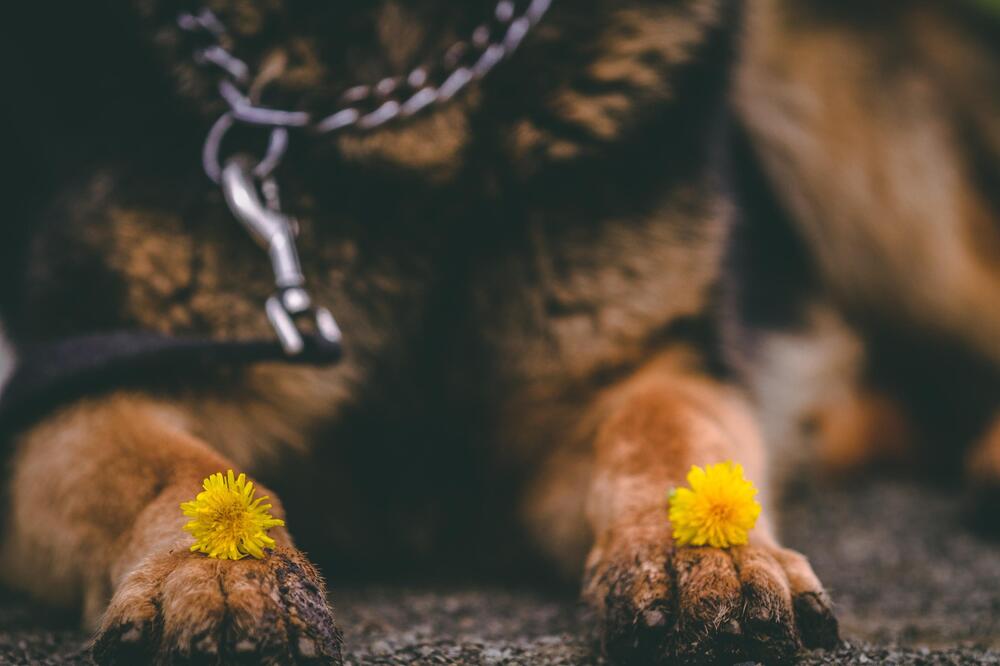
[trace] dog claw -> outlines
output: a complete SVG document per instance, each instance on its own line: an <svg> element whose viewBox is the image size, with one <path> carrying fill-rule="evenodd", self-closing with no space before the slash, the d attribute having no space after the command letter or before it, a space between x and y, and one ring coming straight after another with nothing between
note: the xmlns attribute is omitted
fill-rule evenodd
<svg viewBox="0 0 1000 666"><path fill-rule="evenodd" d="M129 643L134 644L139 643L143 636L143 632L141 627L136 625L132 625L120 635L119 640L123 643Z"/></svg>
<svg viewBox="0 0 1000 666"><path fill-rule="evenodd" d="M734 637L741 636L743 632L742 626L738 620L734 619L730 619L719 627L720 634L726 635Z"/></svg>

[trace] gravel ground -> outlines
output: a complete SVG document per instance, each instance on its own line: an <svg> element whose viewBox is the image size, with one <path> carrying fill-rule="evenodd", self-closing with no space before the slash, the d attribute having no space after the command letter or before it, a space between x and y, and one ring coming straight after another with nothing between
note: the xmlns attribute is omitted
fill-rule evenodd
<svg viewBox="0 0 1000 666"><path fill-rule="evenodd" d="M961 502L948 489L925 487L914 482L880 479L845 487L804 487L791 494L785 519L786 542L807 553L838 604L845 642L837 651L804 654L803 664L1000 664L1000 544L982 540L963 528ZM348 643L347 661L351 664L599 664L588 637L586 614L570 599L533 590L479 585L451 589L372 586L337 590L336 605ZM87 637L72 628L69 618L56 618L0 591L0 664L88 664L82 646Z"/></svg>

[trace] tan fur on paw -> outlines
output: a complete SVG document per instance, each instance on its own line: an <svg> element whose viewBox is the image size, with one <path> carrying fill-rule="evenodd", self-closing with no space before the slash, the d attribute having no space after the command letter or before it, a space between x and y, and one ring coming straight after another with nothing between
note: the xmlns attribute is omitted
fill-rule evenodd
<svg viewBox="0 0 1000 666"><path fill-rule="evenodd" d="M325 586L314 567L295 549L279 547L262 560L221 561L190 553L177 553L149 558L127 577L112 599L94 643L93 655L98 664L183 663L340 664L342 638L326 600Z"/></svg>
<svg viewBox="0 0 1000 666"><path fill-rule="evenodd" d="M792 661L802 645L830 647L838 641L837 623L827 597L804 557L797 553L779 548L748 546L724 550L709 548L682 548L674 550L668 545L626 540L612 546L598 546L590 556L584 594L597 611L601 625L602 645L615 664L722 663L750 660L771 664Z"/></svg>

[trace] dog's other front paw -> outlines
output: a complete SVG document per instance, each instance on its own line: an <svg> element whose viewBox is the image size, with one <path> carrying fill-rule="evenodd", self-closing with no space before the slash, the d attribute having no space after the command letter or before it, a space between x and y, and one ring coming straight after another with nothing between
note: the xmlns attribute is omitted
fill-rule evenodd
<svg viewBox="0 0 1000 666"><path fill-rule="evenodd" d="M1000 417L996 417L990 427L970 447L965 456L966 499L973 527L993 538L1000 537L1000 460Z"/></svg>
<svg viewBox="0 0 1000 666"><path fill-rule="evenodd" d="M833 647L838 641L838 628L828 598L805 558L796 552L776 547L745 546L725 550L709 548L674 548L671 544L634 535L602 540L589 556L584 593L599 615L603 648L614 662L627 664L732 663L748 659L770 664L791 662L801 647Z"/></svg>
<svg viewBox="0 0 1000 666"><path fill-rule="evenodd" d="M250 663L259 664L341 664L342 637L326 599L325 585L312 564L294 548L279 547L260 560L222 561L187 552L150 557L129 574L113 596L93 645L93 657L98 664Z"/></svg>

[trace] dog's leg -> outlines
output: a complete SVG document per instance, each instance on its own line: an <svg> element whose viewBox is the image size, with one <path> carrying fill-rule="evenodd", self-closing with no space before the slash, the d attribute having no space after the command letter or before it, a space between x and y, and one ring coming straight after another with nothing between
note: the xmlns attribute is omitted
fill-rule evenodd
<svg viewBox="0 0 1000 666"><path fill-rule="evenodd" d="M82 602L85 622L99 628L93 652L99 663L172 663L179 660L229 660L240 658L259 663L339 663L341 639L326 600L325 587L316 570L293 546L284 527L270 531L279 546L262 560L220 561L189 552L190 538L181 528L186 521L178 505L198 494L202 478L233 466L203 442L185 432L183 413L139 397L115 396L78 404L48 419L19 438L9 489L11 506L2 552L6 581L51 602L67 604ZM276 516L284 514L275 496L261 488L271 498Z"/></svg>
<svg viewBox="0 0 1000 666"><path fill-rule="evenodd" d="M722 662L727 659L749 658L773 663L791 658L800 645L829 645L837 640L837 626L825 592L803 555L779 547L763 515L752 534L750 545L726 550L674 546L667 516L667 491L682 484L692 464L703 465L732 459L744 465L749 478L759 485L766 480L761 445L753 420L736 392L690 368L663 359L612 389L600 402L591 455L591 477L586 499L586 524L579 527L593 534L593 544L586 562L584 594L601 619L603 644L611 657L626 663ZM563 529L537 530L567 540Z"/></svg>
<svg viewBox="0 0 1000 666"><path fill-rule="evenodd" d="M966 454L964 465L965 478L968 485L973 519L976 527L995 535L1000 533L1000 461L1000 416L995 416L984 433L974 442Z"/></svg>
<svg viewBox="0 0 1000 666"><path fill-rule="evenodd" d="M889 464L901 465L911 457L916 436L904 408L889 395L872 389L854 387L852 391L826 402L815 409L812 419L818 444L817 454L820 464L826 471L836 474L845 474L876 465Z"/></svg>
<svg viewBox="0 0 1000 666"><path fill-rule="evenodd" d="M601 615L608 653L626 660L654 658L713 662L731 657L748 657L771 663L792 657L801 641L807 644L828 644L836 640L836 624L821 585L803 556L779 547L763 514L748 546L724 550L708 548L675 548L665 510L668 489L685 484L685 475L693 464L703 465L731 459L744 465L749 477L759 484L765 483L762 448L754 422L739 396L727 387L677 365L664 363L646 369L614 390L607 399L605 415L594 439L594 471L587 512L596 539L587 561L585 594Z"/></svg>

